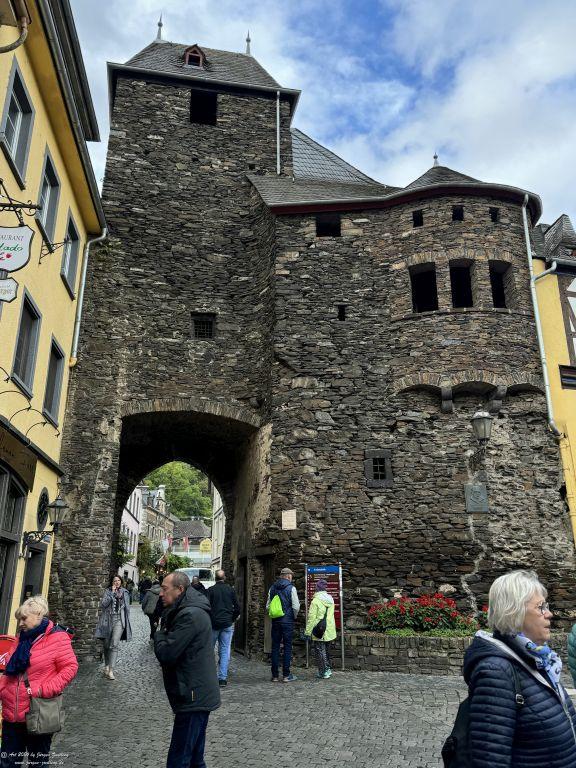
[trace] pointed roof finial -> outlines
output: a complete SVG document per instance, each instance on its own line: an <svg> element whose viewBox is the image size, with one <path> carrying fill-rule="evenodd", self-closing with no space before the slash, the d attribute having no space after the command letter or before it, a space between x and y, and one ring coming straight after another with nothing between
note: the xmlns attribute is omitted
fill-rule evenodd
<svg viewBox="0 0 576 768"><path fill-rule="evenodd" d="M250 45L251 41L249 30L248 31L246 39L246 53L247 55L251 55Z"/></svg>
<svg viewBox="0 0 576 768"><path fill-rule="evenodd" d="M434 159L434 164L433 162L434 167L439 166L438 157L438 155L436 151L433 157Z"/></svg>
<svg viewBox="0 0 576 768"><path fill-rule="evenodd" d="M162 11L158 22L158 30L156 38L156 40L162 40L162 29L163 25L162 18Z"/></svg>

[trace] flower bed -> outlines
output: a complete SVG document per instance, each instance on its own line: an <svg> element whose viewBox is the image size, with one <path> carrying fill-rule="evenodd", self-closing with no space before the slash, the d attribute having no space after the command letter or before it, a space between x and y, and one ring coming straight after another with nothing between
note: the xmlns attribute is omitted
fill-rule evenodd
<svg viewBox="0 0 576 768"><path fill-rule="evenodd" d="M368 621L371 630L394 636L409 636L416 635L432 637L471 637L481 626L485 626L485 608L480 619L465 615L458 611L456 602L441 593L414 598L402 597L371 606L368 612Z"/></svg>

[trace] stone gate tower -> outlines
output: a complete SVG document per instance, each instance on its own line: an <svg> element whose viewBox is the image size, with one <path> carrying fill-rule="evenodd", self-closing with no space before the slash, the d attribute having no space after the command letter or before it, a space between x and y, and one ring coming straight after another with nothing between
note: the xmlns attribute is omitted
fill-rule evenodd
<svg viewBox="0 0 576 768"><path fill-rule="evenodd" d="M112 126L103 196L111 239L90 256L80 354L71 387L64 461L68 473L67 500L76 515L55 556L54 597L65 617L79 627L79 645L87 651L101 586L109 570L113 528L133 487L153 468L173 459L188 461L209 475L222 494L227 520L226 562L232 571L245 609L235 638L238 648L261 648L265 588L279 566L288 565L300 573L302 563L343 561L348 623L360 626L369 604L400 589L412 594L450 585L462 606L474 610L494 577L513 566L534 566L550 587L555 609L561 612L573 602L574 550L564 506L557 448L548 429L529 291L522 217L524 190L482 182L437 165L402 190L372 180L291 126L299 92L281 87L251 56L157 40L124 65L109 65ZM469 419L481 407L494 416L493 433L485 457L477 453ZM540 199L528 194L527 211L532 224L540 214ZM282 529L282 512L296 510L296 530Z"/></svg>

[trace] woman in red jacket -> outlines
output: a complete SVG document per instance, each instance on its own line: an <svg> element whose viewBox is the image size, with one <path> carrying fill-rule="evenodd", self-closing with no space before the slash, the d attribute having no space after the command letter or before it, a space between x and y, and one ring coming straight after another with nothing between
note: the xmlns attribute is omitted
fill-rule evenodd
<svg viewBox="0 0 576 768"><path fill-rule="evenodd" d="M79 666L71 646L71 640L67 632L56 626L48 618L48 603L41 595L26 600L15 613L19 628L19 641L10 656L4 674L0 676L0 701L2 705L2 766L8 768L22 764L22 753L27 752L34 765L44 766L49 764L49 757L52 735L40 735L28 734L26 726L26 715L30 706L30 698L24 680L27 676L33 697L51 698L60 694L76 675Z"/></svg>

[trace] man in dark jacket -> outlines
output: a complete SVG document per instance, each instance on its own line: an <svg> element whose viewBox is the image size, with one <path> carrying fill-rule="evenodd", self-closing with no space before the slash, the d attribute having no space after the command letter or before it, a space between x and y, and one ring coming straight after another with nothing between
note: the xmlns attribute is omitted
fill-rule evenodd
<svg viewBox="0 0 576 768"><path fill-rule="evenodd" d="M280 644L283 643L283 682L291 682L297 678L290 671L294 625L300 606L296 589L292 583L293 573L289 568L283 568L280 572L280 577L270 588L266 605L267 611L273 598L278 595L282 604L283 616L272 619L272 626L271 635L272 643L271 660L272 682L279 682L279 668Z"/></svg>
<svg viewBox="0 0 576 768"><path fill-rule="evenodd" d="M207 594L211 608L211 618L213 634L213 646L218 641L218 654L219 658L218 671L219 686L226 686L232 639L234 630L234 623L240 614L240 609L234 589L229 585L225 583L225 570L218 570L215 574L215 584L207 590Z"/></svg>
<svg viewBox="0 0 576 768"><path fill-rule="evenodd" d="M171 742L168 754L166 768L180 768L185 765L195 768L206 768L204 757L205 738L209 712L220 707L220 696L214 661L209 602L205 596L190 588L190 580L184 573L174 572L167 575L162 582L161 595L165 609L162 628L154 635L154 648L156 656L162 667L165 689L175 717Z"/></svg>

